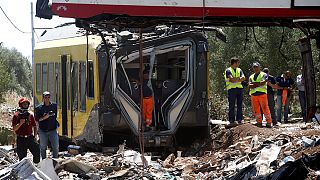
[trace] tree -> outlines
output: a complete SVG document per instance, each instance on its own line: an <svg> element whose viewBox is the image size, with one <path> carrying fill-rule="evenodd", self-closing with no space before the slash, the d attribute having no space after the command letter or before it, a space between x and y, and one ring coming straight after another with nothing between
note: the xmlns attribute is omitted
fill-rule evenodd
<svg viewBox="0 0 320 180"><path fill-rule="evenodd" d="M301 65L301 56L299 51L298 42L299 39L305 36L299 29L293 29L278 27L222 27L227 36L227 43L224 43L216 39L213 33L208 33L208 39L210 50L209 54L210 60L210 82L211 96L214 103L223 102L227 103L226 96L225 81L223 75L226 68L230 66L229 59L235 56L240 58L241 62L240 66L247 78L252 74L251 64L257 60L263 67L261 68L268 67L272 75L277 76L281 75L283 72L288 70L293 72L293 78L298 75ZM320 62L319 51L315 47L315 43L313 40L313 56L315 69L318 73L316 82L320 81L319 76ZM249 113L251 110L250 98L248 96L248 89L246 89L245 98L245 106ZM317 83L319 89L320 83ZM221 108L221 104L217 108ZM226 109L226 107L222 107L222 109ZM320 97L319 92L317 97Z"/></svg>
<svg viewBox="0 0 320 180"><path fill-rule="evenodd" d="M8 91L10 89L9 86L11 78L11 74L7 71L9 71L6 65L4 65L4 63L0 61L0 72L1 76L0 81L0 103L4 102L4 93Z"/></svg>
<svg viewBox="0 0 320 180"><path fill-rule="evenodd" d="M1 86L0 91L0 92L3 97L3 94L9 91L14 91L18 93L19 95L24 96L31 97L32 90L31 75L31 67L30 63L26 57L25 57L19 52L15 49L9 49L5 47L1 46L0 47L0 65L1 63L0 70L1 75L0 86Z"/></svg>

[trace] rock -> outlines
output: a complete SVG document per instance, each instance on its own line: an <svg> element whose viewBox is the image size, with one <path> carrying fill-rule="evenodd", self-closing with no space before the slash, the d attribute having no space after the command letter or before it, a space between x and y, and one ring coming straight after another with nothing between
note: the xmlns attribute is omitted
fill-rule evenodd
<svg viewBox="0 0 320 180"><path fill-rule="evenodd" d="M164 162L163 160L163 165L162 163L163 167L168 168L173 167L173 163L175 159L175 155L174 154L170 154L165 160Z"/></svg>
<svg viewBox="0 0 320 180"><path fill-rule="evenodd" d="M292 151L290 150L288 151L284 151L284 155L286 156L290 156L292 153Z"/></svg>

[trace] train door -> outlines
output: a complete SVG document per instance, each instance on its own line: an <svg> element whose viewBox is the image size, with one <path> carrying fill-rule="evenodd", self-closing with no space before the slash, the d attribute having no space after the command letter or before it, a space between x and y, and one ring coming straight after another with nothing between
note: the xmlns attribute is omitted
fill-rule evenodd
<svg viewBox="0 0 320 180"><path fill-rule="evenodd" d="M61 59L61 81L62 87L61 85L62 91L61 97L62 119L62 135L73 137L74 131L73 133L74 127L74 117L78 107L77 95L78 89L77 77L78 73L78 68L77 63L72 62L70 55L62 55L60 59Z"/></svg>
<svg viewBox="0 0 320 180"><path fill-rule="evenodd" d="M70 98L67 100L70 100L70 104L71 126L71 137L74 137L75 133L74 131L77 126L77 122L76 117L78 110L78 100L79 96L78 83L78 75L79 69L77 60L72 62L70 62Z"/></svg>

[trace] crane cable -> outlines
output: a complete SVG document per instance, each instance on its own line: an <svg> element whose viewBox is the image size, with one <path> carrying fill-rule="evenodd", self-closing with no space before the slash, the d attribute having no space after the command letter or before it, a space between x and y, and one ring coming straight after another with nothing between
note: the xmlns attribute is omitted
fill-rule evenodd
<svg viewBox="0 0 320 180"><path fill-rule="evenodd" d="M144 130L143 126L144 118L143 113L144 115L143 108L143 87L142 89L143 83L143 75L142 71L143 65L143 55L142 44L143 46L142 37L142 31L140 27L139 29L139 49L140 69L139 73L140 75L140 114L138 131L139 137L139 143L141 155L141 160L143 164L143 168L142 175L144 174L144 170L146 166L147 168L147 162L144 156Z"/></svg>
<svg viewBox="0 0 320 180"><path fill-rule="evenodd" d="M203 29L202 30L204 34L204 25L205 21L204 23L205 17L205 9L206 7L205 0L203 0L203 7L202 20L202 27Z"/></svg>

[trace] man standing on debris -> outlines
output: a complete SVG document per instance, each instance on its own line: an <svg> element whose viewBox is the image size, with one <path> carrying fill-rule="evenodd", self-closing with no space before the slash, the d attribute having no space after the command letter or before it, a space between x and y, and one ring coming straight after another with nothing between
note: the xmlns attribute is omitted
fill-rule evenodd
<svg viewBox="0 0 320 180"><path fill-rule="evenodd" d="M249 94L250 94L254 112L256 118L257 124L258 127L262 127L262 117L261 113L260 108L261 107L267 122L266 127L270 128L272 127L271 123L272 123L270 112L268 105L267 90L267 80L268 76L265 72L261 72L260 65L257 61L252 65L254 73L249 78L249 86L250 90Z"/></svg>
<svg viewBox="0 0 320 180"><path fill-rule="evenodd" d="M291 93L294 83L293 79L291 77L291 73L290 71L286 71L285 73L280 76L276 78L277 84L279 87L277 93L276 112L277 110L276 118L277 116L277 121L281 123L282 113L281 115L282 109L283 106L284 108L284 123L287 123L288 121L289 105L290 101L290 97Z"/></svg>
<svg viewBox="0 0 320 180"><path fill-rule="evenodd" d="M224 75L226 83L227 90L228 92L229 112L229 122L233 124L242 123L243 119L242 107L243 99L243 87L242 83L245 79L245 77L243 71L239 68L240 64L240 59L236 57L232 57L230 63L231 63L231 67L227 68ZM235 118L235 106L237 100L237 114Z"/></svg>
<svg viewBox="0 0 320 180"><path fill-rule="evenodd" d="M267 82L267 91L268 105L270 112L272 120L273 125L277 125L278 124L277 122L275 110L274 89L278 89L278 86L276 84L276 80L271 74L270 76L270 72L268 68L264 68L263 71L265 73L268 75Z"/></svg>
<svg viewBox="0 0 320 180"><path fill-rule="evenodd" d="M296 83L297 83L299 99L301 108L301 114L303 118L304 122L305 121L306 115L306 103L305 92L304 79L302 74L303 72L303 68L299 69L301 70L301 74L297 76Z"/></svg>
<svg viewBox="0 0 320 180"><path fill-rule="evenodd" d="M13 129L17 137L16 141L17 145L17 153L20 161L21 160L27 156L27 150L29 149L33 156L33 162L35 163L39 163L40 161L40 152L39 145L36 141L37 131L37 127L34 118L33 114L29 112L29 108L30 102L27 98L21 98L19 101L19 106L18 110L14 115L12 121L12 123Z"/></svg>
<svg viewBox="0 0 320 180"><path fill-rule="evenodd" d="M52 157L54 158L58 158L59 144L59 139L57 131L57 129L59 125L58 121L56 120L57 116L57 104L50 101L50 92L46 91L44 92L43 93L43 104L41 104L35 108L35 114L36 120L39 124L39 129L40 147L42 160L46 158L46 152L48 144L48 138L50 142L52 149Z"/></svg>

